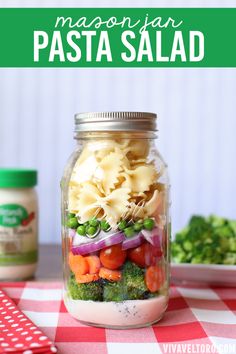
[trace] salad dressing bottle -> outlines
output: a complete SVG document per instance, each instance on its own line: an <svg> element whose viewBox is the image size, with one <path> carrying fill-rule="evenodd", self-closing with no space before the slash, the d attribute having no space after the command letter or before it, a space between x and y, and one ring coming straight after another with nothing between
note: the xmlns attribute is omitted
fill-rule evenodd
<svg viewBox="0 0 236 354"><path fill-rule="evenodd" d="M0 280L23 280L32 277L36 271L38 255L38 209L37 194L34 188L37 183L37 171L25 169L17 169L1 168L0 171Z"/></svg>

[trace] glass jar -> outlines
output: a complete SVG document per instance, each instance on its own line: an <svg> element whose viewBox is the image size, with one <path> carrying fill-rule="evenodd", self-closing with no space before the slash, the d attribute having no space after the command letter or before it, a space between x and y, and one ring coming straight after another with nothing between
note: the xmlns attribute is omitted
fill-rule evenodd
<svg viewBox="0 0 236 354"><path fill-rule="evenodd" d="M168 301L169 275L169 240L170 236L169 203L169 185L166 165L155 146L156 133L156 114L137 112L109 112L105 113L85 113L75 115L75 138L77 142L76 150L71 156L65 169L61 183L62 195L62 234L64 266L64 301L67 309L72 316L89 325L113 328L134 328L147 326L160 320L165 312Z"/></svg>
<svg viewBox="0 0 236 354"><path fill-rule="evenodd" d="M3 167L0 171L0 280L23 280L32 277L36 271L38 255L38 209L37 194L34 188L37 183L37 171L24 169L5 169Z"/></svg>

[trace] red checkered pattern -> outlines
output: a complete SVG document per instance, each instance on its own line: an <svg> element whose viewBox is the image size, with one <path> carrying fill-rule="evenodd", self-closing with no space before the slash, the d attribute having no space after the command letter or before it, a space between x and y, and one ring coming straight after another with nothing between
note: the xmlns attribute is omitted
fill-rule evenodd
<svg viewBox="0 0 236 354"><path fill-rule="evenodd" d="M176 345L182 345L183 353L190 353L184 350L189 345L202 345L200 353L209 353L209 346L216 345L230 345L232 349L228 354L236 354L236 288L228 288L176 286L172 286L169 306L163 320L151 327L133 330L119 330L103 329L85 326L71 317L67 312L62 301L62 283L23 282L21 283L4 283L0 284L2 288L13 300L18 306L57 346L61 354L172 354ZM222 354L225 352L219 350L214 353Z"/></svg>

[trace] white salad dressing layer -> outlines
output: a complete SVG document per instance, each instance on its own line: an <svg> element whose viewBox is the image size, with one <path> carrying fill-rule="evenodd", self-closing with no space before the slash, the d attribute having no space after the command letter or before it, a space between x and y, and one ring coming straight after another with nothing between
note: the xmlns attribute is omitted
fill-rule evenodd
<svg viewBox="0 0 236 354"><path fill-rule="evenodd" d="M104 326L126 327L129 326L139 326L155 322L156 321L161 318L166 308L168 300L167 296L160 295L160 296L150 299L142 300L129 300L122 302L101 302L77 300L73 300L64 293L64 301L68 311L72 316L81 321L84 321L93 324L100 324Z"/></svg>

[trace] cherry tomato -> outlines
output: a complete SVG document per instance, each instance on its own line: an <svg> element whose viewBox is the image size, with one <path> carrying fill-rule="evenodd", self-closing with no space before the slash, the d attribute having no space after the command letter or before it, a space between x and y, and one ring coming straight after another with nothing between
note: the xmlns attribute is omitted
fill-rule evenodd
<svg viewBox="0 0 236 354"><path fill-rule="evenodd" d="M149 290L149 291L153 293L158 291L162 286L164 282L165 276L164 278L164 273L163 269L159 266L155 265L156 266L151 266L146 270L145 277L145 281L146 285Z"/></svg>
<svg viewBox="0 0 236 354"><path fill-rule="evenodd" d="M153 265L157 263L158 259L162 256L162 252L160 248L152 246L150 243L143 243L142 245L136 248L130 250L128 255L130 260L139 266L144 268L147 266Z"/></svg>
<svg viewBox="0 0 236 354"><path fill-rule="evenodd" d="M122 247L119 243L118 245L114 245L101 250L100 253L100 260L103 266L106 268L113 270L118 269L124 263L127 254L125 250L122 250Z"/></svg>

